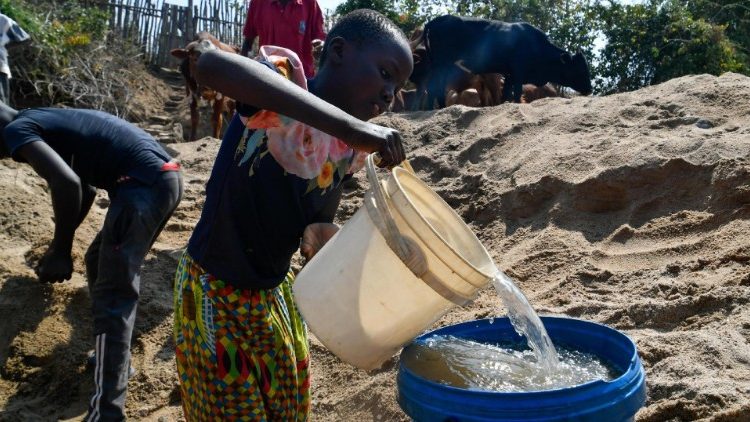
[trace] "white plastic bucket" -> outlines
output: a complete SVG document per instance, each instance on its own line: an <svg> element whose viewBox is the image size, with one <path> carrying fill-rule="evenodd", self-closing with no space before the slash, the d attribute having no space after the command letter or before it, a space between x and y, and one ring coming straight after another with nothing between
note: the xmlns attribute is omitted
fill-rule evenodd
<svg viewBox="0 0 750 422"><path fill-rule="evenodd" d="M327 244L304 267L297 276L293 289L296 303L310 329L329 350L346 362L366 370L375 369L392 356L405 344L421 333L454 306L467 304L489 281L495 267L488 253L467 225L438 195L414 175L401 168L395 168L385 183L385 193L381 190L372 162L372 157L368 157L367 169L372 188L365 194L365 203Z"/></svg>

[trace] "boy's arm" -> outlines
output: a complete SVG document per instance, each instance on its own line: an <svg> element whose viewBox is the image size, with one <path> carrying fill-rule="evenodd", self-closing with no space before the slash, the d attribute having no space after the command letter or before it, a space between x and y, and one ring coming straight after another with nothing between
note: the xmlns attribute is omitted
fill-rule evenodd
<svg viewBox="0 0 750 422"><path fill-rule="evenodd" d="M96 196L96 188L87 184L82 186L82 193L81 206L78 221L75 227L78 227L83 221L87 215L91 207Z"/></svg>
<svg viewBox="0 0 750 422"><path fill-rule="evenodd" d="M248 57L248 53L252 48L254 40L257 36L257 31L254 25L254 5L251 1L246 16L246 20L243 29L243 42L240 54L244 57Z"/></svg>
<svg viewBox="0 0 750 422"><path fill-rule="evenodd" d="M339 229L338 225L334 224L333 221L341 199L343 188L341 184L331 194L323 208L313 219L314 222L308 225L304 231L300 246L300 251L304 258L308 261L322 248Z"/></svg>
<svg viewBox="0 0 750 422"><path fill-rule="evenodd" d="M312 94L263 65L248 58L214 49L210 49L201 54L197 64L196 78L201 85L205 85L217 90L243 103L262 109L274 111L316 128L342 140L354 149L369 152L379 152L383 158L382 165L390 167L399 163L405 158L399 134L397 131L360 120Z"/></svg>
<svg viewBox="0 0 750 422"><path fill-rule="evenodd" d="M241 47L240 53L243 57L247 57L249 52L252 47L252 44L254 40L254 38L252 39L248 38L244 38L243 43Z"/></svg>
<svg viewBox="0 0 750 422"><path fill-rule="evenodd" d="M75 231L93 201L93 196L90 191L86 195L87 204L84 204L82 188L80 179L62 158L47 143L39 141L27 143L18 149L17 154L31 165L38 175L46 180L51 192L55 221L55 228L54 237L36 270L38 276L41 281L56 282L70 279L72 272L72 261L71 252L73 239Z"/></svg>

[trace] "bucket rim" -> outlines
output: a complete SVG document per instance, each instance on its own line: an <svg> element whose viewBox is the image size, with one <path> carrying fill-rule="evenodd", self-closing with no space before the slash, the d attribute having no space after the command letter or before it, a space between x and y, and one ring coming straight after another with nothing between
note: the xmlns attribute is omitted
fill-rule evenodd
<svg viewBox="0 0 750 422"><path fill-rule="evenodd" d="M434 235L438 237L459 259L478 273L490 279L494 277L494 274L489 274L478 268L470 262L449 243L445 239L433 226L433 225L422 216L418 211L417 213L422 222L427 225ZM427 187L434 195L464 227L471 235L484 254L496 269L499 270L496 265L492 257L473 231L451 206L438 194ZM404 198L413 209L418 210L411 198L410 198L399 179L405 176L421 184L426 185L423 181L414 174L405 169L398 167L393 167L392 172L395 181L400 191L404 193Z"/></svg>
<svg viewBox="0 0 750 422"><path fill-rule="evenodd" d="M633 348L633 355L629 357L630 363L619 376L608 381L600 380L595 380L569 387L521 392L509 392L482 390L472 390L444 384L440 384L440 388L448 391L464 393L468 392L475 396L519 398L539 397L569 392L573 393L603 386L613 386L627 381L635 376L631 371L636 361L640 364L636 344L628 335L604 324L592 321L572 317L548 315L549 316L539 316L543 323L556 321L556 322L568 320L597 326L613 332L620 336ZM427 339L432 336L442 334L450 329L477 324L485 325L492 324L497 320L510 321L507 316L499 316L500 317L478 319L449 325L432 330L417 337L411 342L404 346L404 349L417 340ZM438 384L438 382L422 377L403 364L401 357L403 353L403 348L399 355L398 371L427 384Z"/></svg>

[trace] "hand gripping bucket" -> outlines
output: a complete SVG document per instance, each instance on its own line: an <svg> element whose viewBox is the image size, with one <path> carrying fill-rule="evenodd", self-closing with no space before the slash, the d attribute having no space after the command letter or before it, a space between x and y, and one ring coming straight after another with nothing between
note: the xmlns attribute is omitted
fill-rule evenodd
<svg viewBox="0 0 750 422"><path fill-rule="evenodd" d="M452 209L433 191L413 174L402 168L394 168L382 187L377 178L372 155L367 158L367 173L371 187L365 196L364 204L329 242L309 261L297 276L293 289L297 306L311 330L326 347L344 361L366 370L375 369L456 305L462 306L475 298L479 290L486 286L495 270L491 257L470 229Z"/></svg>

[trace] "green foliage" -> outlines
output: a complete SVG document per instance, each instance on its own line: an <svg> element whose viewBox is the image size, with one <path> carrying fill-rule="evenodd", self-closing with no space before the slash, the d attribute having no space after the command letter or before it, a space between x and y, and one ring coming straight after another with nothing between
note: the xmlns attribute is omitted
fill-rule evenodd
<svg viewBox="0 0 750 422"><path fill-rule="evenodd" d="M17 21L21 27L29 33L35 42L54 53L65 53L74 48L87 45L96 40L103 40L106 33L108 16L106 12L97 8L89 8L83 7L75 0L63 2L58 5L54 4L47 6L52 8L44 10L39 7L21 0L0 0L0 11Z"/></svg>
<svg viewBox="0 0 750 422"><path fill-rule="evenodd" d="M685 8L674 8L674 4L663 7L664 12L669 14L671 18L662 35L663 46L658 57L653 83L661 82L687 74L698 73L710 73L716 75L729 71L736 72L744 70L740 59L735 52L734 45L725 33L725 27L707 22L703 19L695 19Z"/></svg>
<svg viewBox="0 0 750 422"><path fill-rule="evenodd" d="M743 64L744 71L747 72L750 67L750 4L745 0L689 0L686 5L687 9L693 12L693 16L698 16L703 17L706 21L716 25L722 26L726 35L732 42L736 51L736 55Z"/></svg>
<svg viewBox="0 0 750 422"><path fill-rule="evenodd" d="M634 90L649 84L653 78L655 71L652 57L659 54L659 49L654 47L656 32L664 26L657 18L658 10L656 4L637 4L626 6L616 3L608 5L597 4L597 14L600 20L600 30L606 40L606 44L600 53L594 72L598 77L595 83L599 91L610 92Z"/></svg>
<svg viewBox="0 0 750 422"><path fill-rule="evenodd" d="M438 15L438 12L444 0L436 0L431 2L427 2L418 0L347 0L336 8L336 15L341 16L354 10L359 9L370 9L378 11L390 19L400 27L408 36L414 29L423 24L431 18Z"/></svg>
<svg viewBox="0 0 750 422"><path fill-rule="evenodd" d="M104 41L107 31L108 13L97 8L84 7L75 0L70 0L58 3L54 2L41 2L35 3L24 0L0 0L0 11L17 21L22 28L31 36L32 43L20 50L12 53L11 67L17 82L14 88L21 90L19 97L24 97L29 94L41 95L47 103L65 101L67 94L51 81L57 76L63 76L76 72L76 67L72 65L75 57L86 54Z"/></svg>
<svg viewBox="0 0 750 422"><path fill-rule="evenodd" d="M737 44L726 35L725 26L709 22L702 17L696 18L694 13L685 7L684 2L676 0L663 1L652 0L647 3L626 5L615 3L607 5L600 4L596 6L601 30L606 42L599 55L594 74L598 76L596 83L597 90L604 93L628 91L688 74L709 73L717 75L727 71L748 72L747 64L737 49Z"/></svg>

